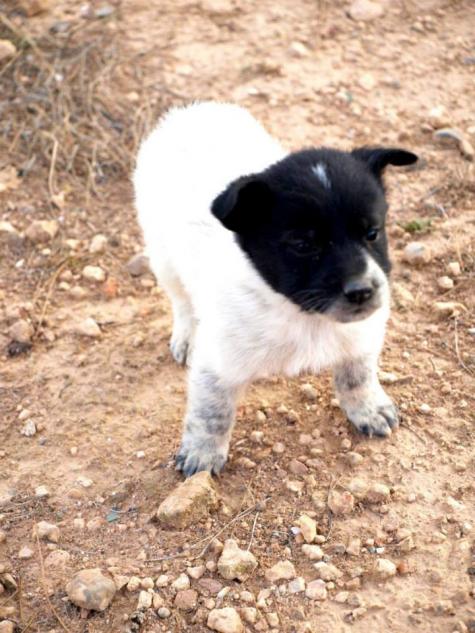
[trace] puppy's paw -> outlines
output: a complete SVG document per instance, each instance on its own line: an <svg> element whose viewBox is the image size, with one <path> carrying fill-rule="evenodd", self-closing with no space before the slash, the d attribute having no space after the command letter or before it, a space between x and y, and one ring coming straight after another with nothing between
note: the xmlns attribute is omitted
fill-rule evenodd
<svg viewBox="0 0 475 633"><path fill-rule="evenodd" d="M224 466L227 460L228 450L228 446L219 446L213 439L194 443L187 441L183 441L175 460L177 470L182 472L187 478L199 471L207 471L214 475L218 475Z"/></svg>
<svg viewBox="0 0 475 633"><path fill-rule="evenodd" d="M175 361L180 365L185 365L189 354L190 346L190 342L188 337L180 335L176 335L175 332L170 340L170 350Z"/></svg>
<svg viewBox="0 0 475 633"><path fill-rule="evenodd" d="M346 412L349 419L358 431L370 437L374 436L387 437L391 434L393 428L397 427L399 422L397 409L390 400L380 404L371 402L362 404L359 408Z"/></svg>

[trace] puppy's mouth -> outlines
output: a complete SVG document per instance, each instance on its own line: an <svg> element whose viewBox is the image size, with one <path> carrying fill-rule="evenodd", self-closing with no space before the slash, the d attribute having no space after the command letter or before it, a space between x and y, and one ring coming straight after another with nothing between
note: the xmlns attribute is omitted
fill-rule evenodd
<svg viewBox="0 0 475 633"><path fill-rule="evenodd" d="M334 320L341 323L345 323L361 321L369 317L381 307L383 302L381 296L377 295L370 300L361 305L356 305L350 304L344 299L339 299L324 313Z"/></svg>

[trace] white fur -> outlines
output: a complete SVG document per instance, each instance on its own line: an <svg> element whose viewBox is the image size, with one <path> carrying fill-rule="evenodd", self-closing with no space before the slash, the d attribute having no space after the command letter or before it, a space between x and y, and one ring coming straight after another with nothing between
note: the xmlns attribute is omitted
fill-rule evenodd
<svg viewBox="0 0 475 633"><path fill-rule="evenodd" d="M220 383L234 389L260 377L281 373L292 375L307 371L316 373L327 367L340 365L349 359L368 356L368 349L377 357L382 345L388 311L387 290L382 307L365 320L346 323L338 323L329 316L305 313L283 296L272 290L251 265L235 241L233 233L225 229L210 213L211 202L233 179L260 171L285 157L287 153L247 111L233 104L199 103L171 110L141 146L134 176L137 208L152 268L171 298L175 320L171 348L178 361L183 362L193 337L192 368L201 367L219 377ZM317 169L316 174L325 183L328 179L325 170ZM380 270L380 275L387 287L385 275ZM371 260L370 267L379 267Z"/></svg>
<svg viewBox="0 0 475 633"><path fill-rule="evenodd" d="M317 177L320 181L324 188L329 189L331 188L331 182L328 175L324 163L319 163L312 167L312 171Z"/></svg>

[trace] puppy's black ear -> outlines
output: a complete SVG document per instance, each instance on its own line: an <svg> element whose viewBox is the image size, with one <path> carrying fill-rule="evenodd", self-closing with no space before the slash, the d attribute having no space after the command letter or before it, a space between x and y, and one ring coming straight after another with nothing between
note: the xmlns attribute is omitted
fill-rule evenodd
<svg viewBox="0 0 475 633"><path fill-rule="evenodd" d="M246 176L235 181L212 202L211 213L228 229L235 232L246 232L263 224L270 218L271 205L273 197L269 186L256 176Z"/></svg>
<svg viewBox="0 0 475 633"><path fill-rule="evenodd" d="M403 166L415 163L418 159L417 155L401 149L393 148L375 148L363 147L352 151L352 155L357 159L365 162L374 174L379 178L387 165Z"/></svg>

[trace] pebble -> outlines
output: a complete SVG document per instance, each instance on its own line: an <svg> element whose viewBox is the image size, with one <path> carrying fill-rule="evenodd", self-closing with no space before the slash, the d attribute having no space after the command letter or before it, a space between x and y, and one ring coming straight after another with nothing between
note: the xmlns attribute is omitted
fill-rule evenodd
<svg viewBox="0 0 475 633"><path fill-rule="evenodd" d="M349 595L350 595L348 591L342 591L338 593L337 593L334 598L335 602L342 604L348 601Z"/></svg>
<svg viewBox="0 0 475 633"><path fill-rule="evenodd" d="M304 591L306 586L305 579L302 577L298 577L288 583L288 590L290 594L292 594L299 593Z"/></svg>
<svg viewBox="0 0 475 633"><path fill-rule="evenodd" d="M0 63L4 62L10 59L15 56L17 50L14 44L10 40L4 39L0 39Z"/></svg>
<svg viewBox="0 0 475 633"><path fill-rule="evenodd" d="M93 338L97 338L101 336L102 332L98 324L92 317L89 317L75 325L74 332L79 335Z"/></svg>
<svg viewBox="0 0 475 633"><path fill-rule="evenodd" d="M336 515L343 515L350 514L354 509L355 504L355 500L353 496L350 492L346 491L340 492L336 490L332 490L329 495L328 502L328 506L332 513Z"/></svg>
<svg viewBox="0 0 475 633"><path fill-rule="evenodd" d="M359 556L361 552L361 539L357 537L351 537L348 542L348 544L346 547L346 553L352 556Z"/></svg>
<svg viewBox="0 0 475 633"><path fill-rule="evenodd" d="M108 240L106 236L102 234L96 234L92 239L89 245L89 253L96 254L104 252L107 245Z"/></svg>
<svg viewBox="0 0 475 633"><path fill-rule="evenodd" d="M29 343L34 335L34 329L32 325L27 321L23 319L20 319L13 324L9 329L9 335L12 340L22 343Z"/></svg>
<svg viewBox="0 0 475 633"><path fill-rule="evenodd" d="M348 12L349 16L356 21L370 21L380 17L384 14L384 8L382 5L371 0L354 0L350 6Z"/></svg>
<svg viewBox="0 0 475 633"><path fill-rule="evenodd" d="M197 580L203 576L206 570L205 566L203 565L198 565L200 566L190 567L187 570L187 574L192 578L196 580Z"/></svg>
<svg viewBox="0 0 475 633"><path fill-rule="evenodd" d="M207 626L212 630L222 633L244 633L244 627L237 611L231 607L226 607L221 609L214 609L209 613L207 621Z"/></svg>
<svg viewBox="0 0 475 633"><path fill-rule="evenodd" d="M140 585L144 590L151 589L154 587L154 582L152 578L151 577L147 577L142 579L141 578Z"/></svg>
<svg viewBox="0 0 475 633"><path fill-rule="evenodd" d="M54 524L50 523L46 521L40 521L34 526L33 531L33 536L37 535L40 539L44 539L49 541L53 543L58 543L60 539L60 531L58 527Z"/></svg>
<svg viewBox="0 0 475 633"><path fill-rule="evenodd" d="M84 488L89 488L93 485L93 481L89 478L83 475L79 475L76 479L76 482Z"/></svg>
<svg viewBox="0 0 475 633"><path fill-rule="evenodd" d="M84 298L87 294L87 291L82 287L78 285L76 285L71 288L70 287L69 294L70 296L76 299L80 299Z"/></svg>
<svg viewBox="0 0 475 633"><path fill-rule="evenodd" d="M437 284L440 289L444 291L451 290L454 286L454 282L450 277L445 275L446 276L442 276L437 279Z"/></svg>
<svg viewBox="0 0 475 633"><path fill-rule="evenodd" d="M253 607L241 607L240 612L242 617L247 623L251 624L255 624L257 620L257 609Z"/></svg>
<svg viewBox="0 0 475 633"><path fill-rule="evenodd" d="M129 259L126 265L127 270L131 276L138 277L150 272L150 265L148 257L142 254L138 254Z"/></svg>
<svg viewBox="0 0 475 633"><path fill-rule="evenodd" d="M187 612L194 610L197 606L198 600L198 592L192 589L188 589L180 591L175 595L174 604L179 610Z"/></svg>
<svg viewBox="0 0 475 633"><path fill-rule="evenodd" d="M376 482L370 484L369 488L366 493L364 499L370 503L384 503L390 500L390 488L384 484Z"/></svg>
<svg viewBox="0 0 475 633"><path fill-rule="evenodd" d="M217 509L218 499L214 483L209 472L203 471L197 473L186 480L176 488L170 494L160 505L156 513L157 520L164 526L171 528L184 528L194 523L207 516L211 510Z"/></svg>
<svg viewBox="0 0 475 633"><path fill-rule="evenodd" d="M302 547L302 552L305 556L311 560L318 560L316 561L322 560L324 554L322 550L319 545L314 545L304 544Z"/></svg>
<svg viewBox="0 0 475 633"><path fill-rule="evenodd" d="M178 578L172 583L172 587L177 591L180 591L185 590L190 588L190 580L188 576L184 573L183 573L178 576Z"/></svg>
<svg viewBox="0 0 475 633"><path fill-rule="evenodd" d="M263 440L265 434L261 431L254 431L250 433L250 441L256 444L261 444Z"/></svg>
<svg viewBox="0 0 475 633"><path fill-rule="evenodd" d="M7 535L5 531L0 529L0 544L5 542L7 538Z"/></svg>
<svg viewBox="0 0 475 633"><path fill-rule="evenodd" d="M336 580L342 576L342 573L335 565L321 561L314 564L318 577L325 581L332 581Z"/></svg>
<svg viewBox="0 0 475 633"><path fill-rule="evenodd" d="M300 386L300 392L303 397L307 400L311 402L312 402L316 401L318 397L318 393L316 389L313 385L309 383L306 383Z"/></svg>
<svg viewBox="0 0 475 633"><path fill-rule="evenodd" d="M325 600L327 597L327 591L324 580L318 579L308 583L305 592L306 597L312 600Z"/></svg>
<svg viewBox="0 0 475 633"><path fill-rule="evenodd" d="M45 220L33 221L25 232L26 237L33 243L44 243L52 240L56 235L59 229L58 223L54 220L49 221Z"/></svg>
<svg viewBox="0 0 475 633"><path fill-rule="evenodd" d="M284 453L285 449L285 444L284 444L281 442L276 442L272 447L272 451L277 454L281 454Z"/></svg>
<svg viewBox="0 0 475 633"><path fill-rule="evenodd" d="M231 538L225 541L223 550L217 564L218 571L221 576L227 580L232 580L236 579L242 582L248 578L256 568L258 564L257 560L251 552L246 550L240 549L236 541Z"/></svg>
<svg viewBox="0 0 475 633"><path fill-rule="evenodd" d="M164 574L163 574L159 576L158 577L155 583L156 587L159 588L167 587L169 584L170 580L168 576Z"/></svg>
<svg viewBox="0 0 475 633"><path fill-rule="evenodd" d="M457 277L461 275L461 269L460 265L458 261L453 261L448 263L447 268L447 272L450 276Z"/></svg>
<svg viewBox="0 0 475 633"><path fill-rule="evenodd" d="M423 403L418 406L418 411L423 414L426 415L430 413L431 413L431 409L430 405L426 404L427 403Z"/></svg>
<svg viewBox="0 0 475 633"><path fill-rule="evenodd" d="M168 608L164 607L162 607L158 609L157 614L161 619L166 619L170 617L171 616L171 612Z"/></svg>
<svg viewBox="0 0 475 633"><path fill-rule="evenodd" d="M130 592L134 592L138 590L141 584L140 578L136 576L131 576L127 584L127 590Z"/></svg>
<svg viewBox="0 0 475 633"><path fill-rule="evenodd" d="M402 257L404 261L412 265L420 265L428 263L431 259L431 255L429 247L423 243L419 242L409 242L404 249Z"/></svg>
<svg viewBox="0 0 475 633"><path fill-rule="evenodd" d="M152 593L145 590L141 590L139 594L139 596L137 606L137 610L143 610L151 608L152 605L153 595Z"/></svg>
<svg viewBox="0 0 475 633"><path fill-rule="evenodd" d="M374 572L378 579L384 580L396 575L397 571L396 565L392 561L383 558L379 558L375 563Z"/></svg>
<svg viewBox="0 0 475 633"><path fill-rule="evenodd" d="M364 460L363 456L360 454L356 452L348 452L346 455L346 460L348 464L352 467L355 467L361 464Z"/></svg>
<svg viewBox="0 0 475 633"><path fill-rule="evenodd" d="M33 550L29 547L28 546L24 546L19 550L18 555L19 559L24 559L26 560L32 558L34 554Z"/></svg>
<svg viewBox="0 0 475 633"><path fill-rule="evenodd" d="M106 279L106 274L104 270L98 266L88 265L83 268L82 273L82 277L88 281L97 282L102 282Z"/></svg>
<svg viewBox="0 0 475 633"><path fill-rule="evenodd" d="M317 533L317 522L306 514L302 514L296 523L299 528L304 539L306 543L312 543L314 540Z"/></svg>
<svg viewBox="0 0 475 633"><path fill-rule="evenodd" d="M376 80L374 76L372 74L368 73L364 73L358 80L358 85L359 83L360 87L367 91L369 91L373 90L376 85Z"/></svg>
<svg viewBox="0 0 475 633"><path fill-rule="evenodd" d="M35 488L35 497L40 498L48 497L50 494L50 492L46 485L40 485Z"/></svg>
<svg viewBox="0 0 475 633"><path fill-rule="evenodd" d="M66 592L71 602L77 606L88 610L103 611L109 606L116 592L116 588L114 582L103 574L100 569L95 568L93 569L86 569L76 573L66 586Z"/></svg>
<svg viewBox="0 0 475 633"><path fill-rule="evenodd" d="M20 430L20 434L26 437L33 437L37 432L37 428L35 422L32 420L28 420L22 427Z"/></svg>
<svg viewBox="0 0 475 633"><path fill-rule="evenodd" d="M286 560L284 561L280 561L273 566L265 572L265 576L268 581L274 583L278 582L280 580L290 580L296 577L296 573L294 565L290 561Z"/></svg>
<svg viewBox="0 0 475 633"><path fill-rule="evenodd" d="M300 461L296 459L292 459L290 463L289 462L288 470L293 474L297 476L303 476L307 474L308 474L308 470L307 466Z"/></svg>
<svg viewBox="0 0 475 633"><path fill-rule="evenodd" d="M152 604L153 608L157 610L164 605L164 601L163 597L159 594L155 592L154 591L152 598Z"/></svg>

